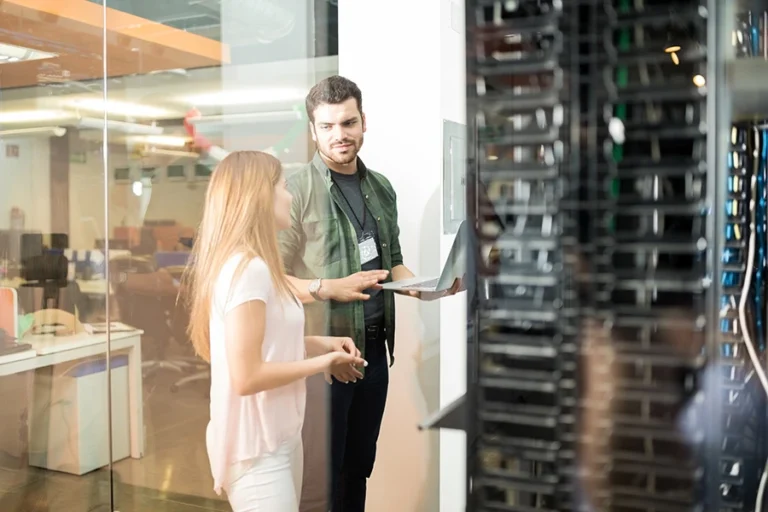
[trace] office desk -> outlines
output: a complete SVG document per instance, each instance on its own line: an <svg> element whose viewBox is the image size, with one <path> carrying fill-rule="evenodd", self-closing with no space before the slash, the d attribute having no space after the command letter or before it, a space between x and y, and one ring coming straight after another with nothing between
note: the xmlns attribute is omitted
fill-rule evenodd
<svg viewBox="0 0 768 512"><path fill-rule="evenodd" d="M113 292L112 287L106 279L85 280L79 279L76 281L82 294L89 295L95 295L102 296L106 295L109 287L110 295ZM6 279L0 280L0 286L14 288L18 289L27 282L20 278L15 278L13 279Z"/></svg>
<svg viewBox="0 0 768 512"><path fill-rule="evenodd" d="M107 334L81 334L65 337L35 335L25 336L22 341L32 345L32 350L0 358L0 377L16 374L58 364L100 355L105 355L107 351ZM130 449L132 458L141 458L144 453L144 436L141 337L143 330L111 333L111 349L112 355L119 353L128 355L130 433Z"/></svg>

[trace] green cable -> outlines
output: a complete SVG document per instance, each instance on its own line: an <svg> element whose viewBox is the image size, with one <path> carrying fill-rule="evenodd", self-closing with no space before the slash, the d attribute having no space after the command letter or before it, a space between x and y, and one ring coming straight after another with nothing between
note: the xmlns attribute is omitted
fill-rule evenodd
<svg viewBox="0 0 768 512"><path fill-rule="evenodd" d="M627 66L619 65L616 70L615 80L618 89L626 88L629 78L629 70ZM618 37L617 46L620 51L626 51L630 49L631 45L631 34L629 29L625 28L620 30ZM615 163L619 163L623 160L624 152L623 144L618 144L614 142L612 150L612 155ZM614 116L621 121L625 121L627 116L627 104L620 103L615 106L614 112ZM612 198L617 198L619 194L619 190L620 186L618 178L612 178L610 188L610 194ZM619 12L624 14L629 12L630 8L630 0L619 0ZM615 215L610 215L608 228L611 233L615 232Z"/></svg>

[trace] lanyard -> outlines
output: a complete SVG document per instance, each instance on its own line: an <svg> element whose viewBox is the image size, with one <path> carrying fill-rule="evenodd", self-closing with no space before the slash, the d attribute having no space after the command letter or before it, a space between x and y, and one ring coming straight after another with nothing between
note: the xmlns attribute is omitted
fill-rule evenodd
<svg viewBox="0 0 768 512"><path fill-rule="evenodd" d="M341 188L336 181L332 178L333 183L335 184L340 194L348 206L350 211L361 228L361 232L365 230L365 226L367 207L363 198L363 216L361 221L355 212L354 209L344 193ZM362 189L361 191L361 198L362 196Z"/></svg>

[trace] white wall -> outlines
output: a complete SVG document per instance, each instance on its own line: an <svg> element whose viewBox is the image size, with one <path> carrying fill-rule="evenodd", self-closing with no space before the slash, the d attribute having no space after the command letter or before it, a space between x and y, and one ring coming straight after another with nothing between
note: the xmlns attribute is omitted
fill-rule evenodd
<svg viewBox="0 0 768 512"><path fill-rule="evenodd" d="M450 31L451 0L392 1L350 0L339 3L339 72L361 86L368 130L361 155L368 166L387 175L397 192L401 239L406 265L418 275L438 275L453 238L442 234L442 119L463 122L465 114L463 34ZM459 511L464 509L463 435L418 432L416 425L462 390L465 355L463 298L457 297L443 303L420 303L408 298L398 298L398 329L396 337L396 361L391 373L389 397L378 450L378 459L369 488L368 510L375 512L396 510L406 512Z"/></svg>
<svg viewBox="0 0 768 512"><path fill-rule="evenodd" d="M3 138L0 142L0 229L8 229L10 225L10 210L14 207L21 208L25 214L25 229L36 230L46 233L50 232L51 221L50 170L50 147L47 137L16 138ZM7 156L7 146L17 146L18 156Z"/></svg>
<svg viewBox="0 0 768 512"><path fill-rule="evenodd" d="M440 8L441 52L441 118L466 125L465 17L463 0L442 0ZM440 408L445 407L466 392L466 294L441 300L440 351ZM440 430L440 511L453 512L463 511L465 506L466 470L466 436L463 431ZM441 241L441 257L447 258L454 236L444 235Z"/></svg>

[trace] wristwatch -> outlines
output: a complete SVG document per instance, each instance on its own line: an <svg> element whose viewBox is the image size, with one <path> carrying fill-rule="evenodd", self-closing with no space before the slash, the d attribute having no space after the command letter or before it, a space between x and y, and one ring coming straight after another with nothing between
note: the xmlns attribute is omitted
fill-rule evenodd
<svg viewBox="0 0 768 512"><path fill-rule="evenodd" d="M310 294L314 300L321 302L323 301L319 294L322 284L322 279L318 278L310 282L308 289Z"/></svg>

